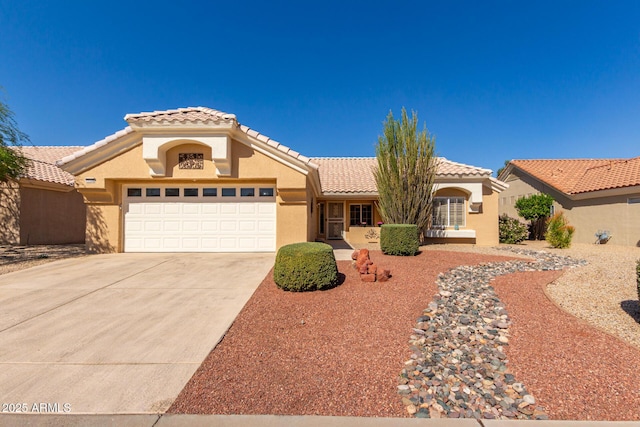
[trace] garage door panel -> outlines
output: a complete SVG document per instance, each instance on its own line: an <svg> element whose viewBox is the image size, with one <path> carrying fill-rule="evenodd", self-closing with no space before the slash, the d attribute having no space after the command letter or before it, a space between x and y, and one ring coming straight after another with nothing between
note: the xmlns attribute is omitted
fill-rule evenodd
<svg viewBox="0 0 640 427"><path fill-rule="evenodd" d="M181 222L178 220L166 220L164 221L163 222L163 231L166 232L176 232L180 231L180 226Z"/></svg>
<svg viewBox="0 0 640 427"><path fill-rule="evenodd" d="M161 205L161 211L166 215L178 215L181 213L180 210L180 205L176 204L164 203Z"/></svg>
<svg viewBox="0 0 640 427"><path fill-rule="evenodd" d="M182 213L185 215L199 215L201 214L200 205L196 204L183 204L182 207Z"/></svg>
<svg viewBox="0 0 640 427"><path fill-rule="evenodd" d="M144 231L150 232L159 231L162 229L162 222L158 220L148 220L144 222Z"/></svg>
<svg viewBox="0 0 640 427"><path fill-rule="evenodd" d="M248 252L257 251L268 252L275 251L276 211L275 203L219 200L212 202L208 200L204 202L189 200L166 201L165 199L142 202L134 199L125 204L125 252Z"/></svg>
<svg viewBox="0 0 640 427"><path fill-rule="evenodd" d="M237 204L233 204L229 203L227 204L221 204L220 207L220 212L221 214L232 215L236 215L238 212L238 208Z"/></svg>
<svg viewBox="0 0 640 427"><path fill-rule="evenodd" d="M147 215L154 215L161 214L162 212L163 205L159 204L151 203L146 203L143 208L144 210L144 214Z"/></svg>

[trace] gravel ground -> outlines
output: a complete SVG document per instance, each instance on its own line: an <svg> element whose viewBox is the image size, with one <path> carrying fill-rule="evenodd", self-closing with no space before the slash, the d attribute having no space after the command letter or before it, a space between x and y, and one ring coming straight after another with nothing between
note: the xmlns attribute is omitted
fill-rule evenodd
<svg viewBox="0 0 640 427"><path fill-rule="evenodd" d="M277 289L270 273L258 288L221 342L209 355L170 408L171 413L270 414L358 416L408 416L397 391L398 376L410 354L408 339L417 317L428 304L437 290L436 279L438 274L461 264L471 265L508 259L503 252L502 257L446 252L423 253L416 257L391 257L373 251L370 258L381 268L390 268L393 276L388 283L362 283L349 261L338 261L339 271L346 276L343 284L333 289L321 292L291 293Z"/></svg>
<svg viewBox="0 0 640 427"><path fill-rule="evenodd" d="M570 270L565 272L549 271L533 273L525 272L498 277L492 284L501 301L505 303L512 323L509 328L510 342L506 349L509 369L536 399L536 404L542 406L551 420L640 420L640 388L637 381L640 353L637 349L567 313L547 298L545 288L548 283L575 272Z"/></svg>
<svg viewBox="0 0 640 427"><path fill-rule="evenodd" d="M77 245L34 245L28 246L0 245L0 275L32 267L61 259L86 255L85 244L79 244Z"/></svg>
<svg viewBox="0 0 640 427"><path fill-rule="evenodd" d="M589 265L567 271L546 288L547 295L559 306L571 314L586 321L592 325L616 336L640 349L640 305L637 292L635 270L636 260L640 260L640 248L610 245L576 244L567 249L553 249L544 241L526 242L522 245L514 245L515 248L542 250L559 255L586 260ZM421 248L425 250L447 250L488 254L504 254L504 251L493 247L478 247L470 245L432 245ZM499 246L503 250L507 245Z"/></svg>

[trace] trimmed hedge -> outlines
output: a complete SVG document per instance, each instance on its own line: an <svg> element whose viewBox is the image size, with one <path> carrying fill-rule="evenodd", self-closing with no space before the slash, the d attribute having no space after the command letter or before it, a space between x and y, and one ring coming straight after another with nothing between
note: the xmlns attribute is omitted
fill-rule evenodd
<svg viewBox="0 0 640 427"><path fill-rule="evenodd" d="M419 234L417 225L409 224L384 224L381 226L380 241L380 245L382 252L389 255L404 256L415 256L419 251Z"/></svg>
<svg viewBox="0 0 640 427"><path fill-rule="evenodd" d="M297 292L318 290L333 287L338 283L338 271L332 247L328 244L315 242L304 242L282 246L277 254L274 267L274 280L278 287L284 290Z"/></svg>

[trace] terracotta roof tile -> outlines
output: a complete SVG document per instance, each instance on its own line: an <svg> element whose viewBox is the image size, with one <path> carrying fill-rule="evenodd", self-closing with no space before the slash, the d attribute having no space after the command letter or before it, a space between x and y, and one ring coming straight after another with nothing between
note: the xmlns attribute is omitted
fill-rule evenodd
<svg viewBox="0 0 640 427"><path fill-rule="evenodd" d="M135 131L139 127L189 124L204 125L218 123L222 121L233 123L239 131L259 140L301 162L315 169L317 165L308 158L292 150L288 147L248 127L237 122L235 115L204 107L190 107L171 110L126 114L125 119L130 125L123 129L81 150L61 158L58 164L63 165L76 159L90 152L100 148L121 137Z"/></svg>
<svg viewBox="0 0 640 427"><path fill-rule="evenodd" d="M366 158L316 158L311 160L318 164L322 193L359 194L377 193L377 187L373 171L377 164L376 157ZM451 161L445 158L439 158L439 163L437 177L444 178L455 176L463 177L483 177L490 178L491 170L476 167Z"/></svg>
<svg viewBox="0 0 640 427"><path fill-rule="evenodd" d="M207 123L221 121L236 121L235 115L204 107L189 107L170 110L148 112L144 112L135 114L127 114L124 119L129 123L133 125L141 123L170 124L177 123Z"/></svg>
<svg viewBox="0 0 640 427"><path fill-rule="evenodd" d="M627 187L640 185L640 157L628 159L562 159L540 160L511 160L512 165L566 194L579 194L594 191Z"/></svg>
<svg viewBox="0 0 640 427"><path fill-rule="evenodd" d="M32 160L31 161L24 177L30 179L72 186L74 185L74 176L56 166L56 161L84 147L78 146L23 146L20 149L24 156Z"/></svg>

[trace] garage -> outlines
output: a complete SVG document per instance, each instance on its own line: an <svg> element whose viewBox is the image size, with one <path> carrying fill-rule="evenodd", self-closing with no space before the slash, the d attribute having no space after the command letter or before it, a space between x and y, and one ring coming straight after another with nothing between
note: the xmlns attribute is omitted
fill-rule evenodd
<svg viewBox="0 0 640 427"><path fill-rule="evenodd" d="M158 186L131 185L123 187L124 235L124 252L272 252L276 250L276 211L275 190L274 186L244 184L236 186L192 185L174 185Z"/></svg>

